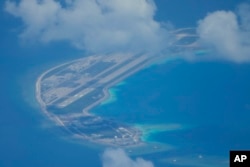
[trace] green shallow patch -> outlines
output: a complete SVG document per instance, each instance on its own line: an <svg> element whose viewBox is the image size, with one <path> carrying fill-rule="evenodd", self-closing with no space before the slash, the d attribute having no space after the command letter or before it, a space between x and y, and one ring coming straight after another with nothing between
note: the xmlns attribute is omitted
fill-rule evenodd
<svg viewBox="0 0 250 167"><path fill-rule="evenodd" d="M125 82L127 81L122 81L118 83L114 86L122 86L128 83Z"/></svg>
<svg viewBox="0 0 250 167"><path fill-rule="evenodd" d="M211 52L210 50L204 50L206 49L202 50L198 50L194 52L196 54L194 55L201 56L205 55Z"/></svg>
<svg viewBox="0 0 250 167"><path fill-rule="evenodd" d="M102 102L101 105L104 105L112 103L116 101L117 99L117 92L120 91L116 88L110 88L109 90L108 88L109 98Z"/></svg>
<svg viewBox="0 0 250 167"><path fill-rule="evenodd" d="M135 127L142 131L143 135L142 135L141 139L146 142L150 142L150 138L153 134L169 131L173 131L185 129L188 127L180 124L176 124L172 123L174 124L143 124L145 125L140 124L136 124Z"/></svg>

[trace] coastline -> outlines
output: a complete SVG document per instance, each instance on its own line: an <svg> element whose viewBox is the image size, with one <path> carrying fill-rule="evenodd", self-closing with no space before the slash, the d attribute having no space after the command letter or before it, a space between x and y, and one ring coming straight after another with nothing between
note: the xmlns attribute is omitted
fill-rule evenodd
<svg viewBox="0 0 250 167"><path fill-rule="evenodd" d="M146 62L125 74L125 75L120 76L115 80L106 85L101 91L104 93L104 96L85 108L83 108L81 113L71 113L71 114L67 116L68 118L73 119L81 117L100 117L95 113L91 113L91 109L97 106L98 105L102 105L102 102L104 102L109 99L112 95L110 91L109 90L116 85L122 82L128 77L134 74L142 69L145 69L150 67L155 64L158 64L158 62L164 63L170 62L177 58L173 57L175 56L164 56L162 55L158 57L152 57L148 58ZM41 83L44 77L45 76L49 73L63 66L72 64L75 62L83 60L85 58L80 58L82 59L78 59L68 62L64 63L47 70L39 76L36 82L36 96L37 100L41 107L42 112L51 120L58 126L62 127L71 134L75 138L81 139L88 140L91 142L96 143L103 145L107 145L116 146L115 144L104 142L106 141L96 141L94 140L82 133L80 134L76 134L69 129L67 124L62 119L62 117L52 113L47 110L47 106L46 104L41 97ZM138 144L130 146L126 146L127 148L130 147L139 147L145 145L145 142L149 142L145 138L150 134L144 132L146 131L133 125L129 125L131 128L139 131L139 134L135 134L136 138L139 138L140 142ZM66 117L63 117L63 119L66 119Z"/></svg>
<svg viewBox="0 0 250 167"><path fill-rule="evenodd" d="M99 116L91 113L90 110L94 107L100 104L109 98L111 94L110 95L109 89L115 85L119 83L129 76L130 76L144 67L149 64L152 57L148 57L147 55L141 58L133 60L131 64L132 64L138 60L140 60L142 63L135 67L130 70L126 69L126 73L123 73L123 75L118 75L118 77L112 80L106 84L105 85L101 90L103 93L103 97L97 100L90 105L84 108L83 108L81 113L72 113L66 117L64 116L57 115L48 110L46 102L43 101L41 89L42 85L41 86L42 81L47 74L63 66L68 65L68 66L83 59L79 59L64 63L47 70L39 76L36 82L36 98L40 106L43 113L58 126L60 126L64 128L75 138L81 139L88 140L91 142L96 143L103 145L117 146L116 141L115 143L108 141L111 139L99 140L95 140L91 137L83 133L78 134L72 131L69 126L67 120L65 123L65 120L70 119L75 120L73 119L84 118L93 117L100 118ZM131 141L129 142L135 142L135 144L129 144L125 147L134 147L143 146L144 144L143 142L139 142L141 137L141 132L139 131L134 127L127 127L121 131L125 131L121 133L129 133L133 132L133 138L131 135ZM119 129L119 125L116 125L117 127ZM106 120L105 118L104 121Z"/></svg>
<svg viewBox="0 0 250 167"><path fill-rule="evenodd" d="M102 143L110 145L114 144L131 146L131 145L140 145L140 143L144 143L142 130L140 130L135 126L132 125L121 127L121 124L101 117L97 114L91 113L91 109L101 104L107 100L112 96L110 89L130 76L134 74L142 69L149 68L153 65L162 64L178 59L179 57L176 53L186 53L185 48L192 52L196 45L196 41L192 41L188 44L181 44L177 42L186 37L195 37L197 36L187 33L179 33L188 30L192 30L192 28L185 28L175 32L176 38L171 45L168 52L164 53L160 53L156 56L151 54L122 54L120 53L108 55L97 55L89 56L64 63L47 70L39 76L36 82L36 98L41 107L42 112L59 126L63 127L70 132L73 136L77 136L77 138L83 138L98 143ZM96 122L101 121L112 125L107 129L112 135L108 137L100 137L104 135L98 128L102 127L101 125L96 129ZM91 128L98 130L91 132L85 132L89 126L85 126L90 121ZM47 77L46 75L50 73Z"/></svg>
<svg viewBox="0 0 250 167"><path fill-rule="evenodd" d="M74 62L79 60L81 59L77 59L75 60L61 64L57 66L51 68L47 70L38 77L36 81L36 87L35 85L36 89L35 91L36 95L36 98L40 106L43 113L50 119L54 121L55 121L56 125L65 126L63 122L58 119L58 118L51 115L46 109L46 105L44 101L42 100L41 95L41 89L40 91L41 85L41 81L45 75L54 70L55 69L59 68L60 67Z"/></svg>

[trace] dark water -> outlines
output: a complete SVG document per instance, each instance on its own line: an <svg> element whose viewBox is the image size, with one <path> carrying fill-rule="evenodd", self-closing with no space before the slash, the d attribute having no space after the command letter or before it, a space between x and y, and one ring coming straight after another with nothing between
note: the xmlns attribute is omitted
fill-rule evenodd
<svg viewBox="0 0 250 167"><path fill-rule="evenodd" d="M170 144L175 148L171 151L145 155L144 157L154 162L156 167L187 166L191 167L198 166L227 167L228 149L250 149L249 119L250 111L250 75L250 66L246 64L214 63L189 63L177 61L165 65L155 66L142 71L126 80L126 84L116 87L116 101L96 108L94 112L107 117L112 117L122 122L133 124L150 125L155 124L159 125L152 132L146 140ZM37 43L23 44L18 37L22 30L22 25L21 21L12 17L4 12L4 1L0 1L0 16L1 22L0 31L1 35L0 46L0 167L82 167L89 166L94 167L101 166L100 157L101 151L62 138L61 131L53 126L41 113L35 99L34 86L36 78L46 69L66 60L77 58L84 53L71 48L67 42L55 43L44 45ZM180 0L170 1L155 0L158 9L155 19L161 21L170 21L177 27L193 27L197 25L197 21L203 18L207 13L216 10L234 10L240 1L229 0L217 1L219 0L201 1L194 0L184 1ZM174 124L180 125L181 129L173 129L160 126Z"/></svg>
<svg viewBox="0 0 250 167"><path fill-rule="evenodd" d="M195 164L215 166L228 166L228 150L233 149L250 149L249 117L250 113L250 78L249 74L250 68L249 64L238 64L211 62L190 63L182 61L173 61L165 64L153 66L142 71L127 79L124 84L115 87L116 91L116 101L98 107L93 111L105 117L110 117L125 123L141 125L145 130L145 126L152 127L146 139L149 142L155 141L171 145L173 150L146 155L142 156L152 161L158 166L175 166L182 165L191 166ZM43 71L59 62L68 61L64 58L55 58L56 62L51 62L49 56L40 58L6 57L1 61L0 104L0 166L7 167L24 166L35 166L39 167L60 166L64 167L73 166L101 166L100 157L102 151L76 143L67 139L62 139L61 131L53 126L42 114L34 97L35 80ZM180 128L170 127L171 123L180 126Z"/></svg>
<svg viewBox="0 0 250 167"><path fill-rule="evenodd" d="M5 57L0 67L0 74L1 78L0 87L0 138L0 167L27 167L31 166L42 167L54 167L58 166L65 167L74 166L78 167L89 166L101 166L100 157L101 152L87 146L82 145L69 140L68 138L63 138L63 136L60 129L54 127L52 123L43 115L42 115L39 107L35 99L35 79L47 68L57 63L49 61L49 57L44 56L43 58L11 57ZM61 59L57 58L57 62L68 60L62 57Z"/></svg>
<svg viewBox="0 0 250 167"><path fill-rule="evenodd" d="M142 71L126 80L125 84L115 87L116 100L111 103L106 104L96 108L94 112L107 117L111 117L120 121L132 124L148 125L152 127L151 134L147 137L147 141L155 141L172 145L176 148L166 153L152 155L159 164L163 162L177 164L177 162L181 165L186 164L194 165L197 160L201 160L201 164L213 165L228 166L227 162L229 150L234 149L250 149L250 133L249 129L250 111L250 66L247 64L237 64L214 62L210 62L190 63L176 60L162 65L154 66ZM170 124L176 124L181 125L181 129L169 128L161 130L161 128ZM174 156L180 160L174 162ZM165 157L172 157L166 160Z"/></svg>

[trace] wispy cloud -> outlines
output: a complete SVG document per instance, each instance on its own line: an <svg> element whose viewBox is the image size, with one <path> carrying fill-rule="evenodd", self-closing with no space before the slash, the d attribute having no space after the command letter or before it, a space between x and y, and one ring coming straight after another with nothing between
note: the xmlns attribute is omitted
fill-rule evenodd
<svg viewBox="0 0 250 167"><path fill-rule="evenodd" d="M129 157L122 149L108 149L103 153L102 158L103 167L154 167L153 163L149 161L147 161L141 158L138 158L134 160Z"/></svg>
<svg viewBox="0 0 250 167"><path fill-rule="evenodd" d="M213 58L232 61L237 62L246 62L250 61L250 5L246 4L242 4L238 6L237 12L227 11L218 11L208 14L204 19L199 21L197 29L198 36L199 34L200 42L205 46L214 48L218 53Z"/></svg>
<svg viewBox="0 0 250 167"><path fill-rule="evenodd" d="M86 50L90 52L105 52L118 51L122 52L129 51L157 51L162 49L166 44L165 43L167 36L166 29L162 28L161 24L155 21L154 18L156 7L153 0L65 0L61 1L51 0L22 0L18 3L8 0L5 6L5 10L16 17L21 18L25 25L25 29L20 36L23 40L28 41L38 40L45 43L63 40L68 41L78 48Z"/></svg>

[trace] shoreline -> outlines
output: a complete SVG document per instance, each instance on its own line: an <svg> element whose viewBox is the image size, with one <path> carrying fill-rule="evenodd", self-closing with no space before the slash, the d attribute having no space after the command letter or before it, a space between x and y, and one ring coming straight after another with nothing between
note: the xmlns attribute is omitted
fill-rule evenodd
<svg viewBox="0 0 250 167"><path fill-rule="evenodd" d="M114 80L105 85L101 91L103 92L104 96L101 98L97 100L92 104L84 108L83 108L81 113L71 113L69 116L64 117L62 121L62 117L48 111L47 108L46 102L44 102L41 96L42 95L41 88L41 83L45 76L49 73L63 66L72 64L79 61L83 60L84 58L73 60L69 62L64 63L49 69L43 73L37 78L36 83L36 98L40 106L43 113L58 126L62 127L71 134L74 138L87 140L93 143L104 145L117 146L117 145L104 140L105 141L99 140L95 140L84 134L83 133L77 134L73 132L69 129L68 124L65 124L65 121L66 117L70 118L71 119L82 117L90 117L88 116L101 117L95 113L91 113L90 110L99 105L110 97L110 94L109 89L112 89L112 87L121 82L122 82L128 77L134 74L142 69L144 69L153 63L157 60L161 60L162 58L166 59L166 56L160 56L154 57L146 55L146 61L145 61L137 67L131 70L120 76L119 76ZM141 140L145 134L139 129L135 126L129 125L131 128L139 132L134 134L136 139L132 139L137 141L137 140L141 141L136 144L134 144L126 146L126 148L129 148L145 146L145 141ZM171 55L170 58L171 60Z"/></svg>
<svg viewBox="0 0 250 167"><path fill-rule="evenodd" d="M96 101L92 104L85 108L83 108L81 113L73 113L69 115L69 118L72 119L80 117L96 116L99 117L97 113L91 113L90 110L97 106L103 104L101 103L106 101L110 96L109 88L110 89L111 89L117 84L124 81L127 77L134 75L134 74L142 69L150 68L153 64L158 64L159 61L164 60L164 63L170 62L176 57L172 56L165 56L161 55L158 57L152 57L147 59L147 61L138 67L115 80L106 85L101 91L104 93L104 96L100 99ZM81 60L85 58L81 58L81 59L72 60L72 61L64 63L49 69L43 73L39 76L36 82L36 98L40 106L43 113L58 126L62 127L74 137L74 138L87 140L93 143L104 145L117 146L117 145L103 141L96 141L90 138L84 134L76 134L70 130L64 122L64 121L59 118L56 114L51 113L47 110L47 106L46 104L41 97L41 82L44 77L47 74L54 70L63 66L73 64L73 63ZM145 138L148 134L144 132L144 130L133 125L128 125L140 131L140 132L141 133L137 134L140 140L139 144L126 146L126 148L129 148L145 146Z"/></svg>
<svg viewBox="0 0 250 167"><path fill-rule="evenodd" d="M156 56L151 54L125 54L119 53L107 55L97 55L89 56L63 63L48 70L41 74L36 81L36 98L41 108L42 112L59 126L63 127L74 136L88 140L94 143L123 146L136 146L141 144L144 137L143 131L134 126L129 125L122 127L121 123L102 118L95 113L91 113L91 109L101 104L111 97L109 90L117 84L123 81L130 76L143 69L149 68L153 65L164 63L165 64L179 58L176 54L186 53L186 50L194 51L196 42L191 41L192 43L181 45L177 43L182 39L188 37L195 37L195 35L185 33L175 34L176 38L170 48L166 53L160 53ZM112 125L105 131L100 131L101 125L96 128L96 124L98 121L107 122ZM184 28L172 33L177 33L188 30L192 30L192 28ZM106 131L110 132L112 136L107 136ZM90 127L84 125L89 123L90 120ZM52 75L46 76L49 72ZM106 137L99 137L104 135Z"/></svg>
<svg viewBox="0 0 250 167"><path fill-rule="evenodd" d="M114 74L118 76L117 77L113 79L111 78L109 82L101 89L101 92L103 92L103 97L95 101L87 107L83 108L81 113L72 113L71 112L69 116L59 116L53 113L47 109L47 105L46 103L42 98L42 94L41 89L42 85L42 81L48 73L52 72L57 69L63 66L67 65L69 66L75 62L77 62L83 60L84 58L79 59L64 63L47 70L38 77L36 81L36 98L40 106L43 113L58 126L62 127L66 130L75 138L87 140L91 142L103 145L118 146L117 144L109 141L111 139L108 139L110 138L97 140L93 139L87 134L82 133L78 134L70 130L69 127L68 123L65 124L65 120L68 119L75 120L73 119L77 119L80 117L84 118L89 116L100 117L90 112L91 109L98 105L99 105L110 97L110 93L108 90L118 83L122 81L129 76L130 76L137 72L143 68L147 65L151 63L152 57L147 56L149 55L144 55L144 59L143 57L135 58L135 60L133 60L131 64L132 64L138 60L136 59L140 60L141 63L136 66L130 70L129 70L125 68L125 70L123 69L122 75L120 75ZM125 129L126 131L121 133L123 133L128 132L132 130L134 134L132 135L134 136L132 141L134 140L137 142L134 144L127 144L129 145L125 148L132 147L138 147L146 145L145 144L145 143L140 141L141 135L142 135L140 131L136 130L136 128L134 127L130 127L133 129ZM122 142L121 138L117 141L118 143ZM120 145L121 146L124 144Z"/></svg>

